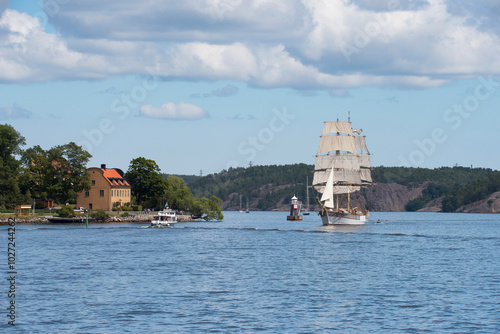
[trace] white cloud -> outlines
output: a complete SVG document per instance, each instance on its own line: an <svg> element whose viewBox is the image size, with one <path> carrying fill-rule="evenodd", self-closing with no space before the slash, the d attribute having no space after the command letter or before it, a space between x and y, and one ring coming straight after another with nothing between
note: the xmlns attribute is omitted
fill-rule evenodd
<svg viewBox="0 0 500 334"><path fill-rule="evenodd" d="M29 118L32 116L32 112L21 107L16 105L12 106L14 107L0 107L0 119L5 120L17 119L24 118Z"/></svg>
<svg viewBox="0 0 500 334"><path fill-rule="evenodd" d="M361 86L385 86L434 87L456 78L500 73L500 37L493 32L479 29L462 16L451 15L446 0L411 1L406 0L395 6L385 9L366 0L257 0L253 1L231 0L188 0L181 2L166 2L151 0L141 3L89 0L84 3L73 1L61 3L56 14L48 16L51 24L60 30L58 34L46 33L38 20L28 15L6 9L0 19L0 82L25 82L82 79L100 79L127 74L148 74L147 68L158 68L157 74L164 79L207 80L228 80L244 82L257 87L288 87L300 89L345 89Z"/></svg>
<svg viewBox="0 0 500 334"><path fill-rule="evenodd" d="M154 60L158 58L158 53L163 53L156 44L139 42L90 40L64 40L58 35L45 32L38 19L14 10L6 9L0 18L0 82L31 82L74 79L103 79L114 75L127 74L147 74L147 67L155 64Z"/></svg>
<svg viewBox="0 0 500 334"><path fill-rule="evenodd" d="M152 40L166 42L193 41L227 43L241 40L242 36L261 41L288 38L301 33L309 15L300 0L194 0L174 1L150 0L139 2L116 0L101 1L97 0L86 0L85 2L67 1L59 6L58 14L49 16L50 22L66 35L96 39L137 40Z"/></svg>
<svg viewBox="0 0 500 334"><path fill-rule="evenodd" d="M317 64L324 71L341 71L343 66L345 73L354 70L381 75L387 74L396 75L426 76L442 79L441 75L461 76L482 73L500 73L500 60L496 55L500 51L499 44L500 40L497 35L482 32L466 24L464 18L450 15L443 0L429 0L429 4L415 11L405 10L395 6L390 11L378 12L364 10L353 4L346 5L341 1L326 1L308 0L307 4L315 19L315 27L301 50L303 55Z"/></svg>
<svg viewBox="0 0 500 334"><path fill-rule="evenodd" d="M400 9L409 10L409 9L414 10L424 8L428 4L428 0L396 0L398 1L392 0L378 1L368 0L351 0L351 3L356 5L360 8L375 11L390 11L391 9L387 7L396 6Z"/></svg>
<svg viewBox="0 0 500 334"><path fill-rule="evenodd" d="M226 45L215 45L197 42L193 43L176 44L172 47L165 61L160 67L164 69L162 74L167 76L195 78L201 78L210 80L227 79L246 81L251 80L251 74L256 72L257 65L255 56L249 48L241 43L237 43Z"/></svg>
<svg viewBox="0 0 500 334"><path fill-rule="evenodd" d="M163 119L186 120L191 120L203 118L207 117L208 113L200 107L193 104L182 102L177 104L170 102L164 104L159 107L155 107L149 104L141 106L140 111L141 115L150 118Z"/></svg>
<svg viewBox="0 0 500 334"><path fill-rule="evenodd" d="M396 75L391 76L364 74L362 72L335 74L323 73L313 66L306 66L288 53L283 45L271 46L262 46L252 49L240 43L231 45L212 45L205 43L190 43L174 46L167 58L168 62L161 63L159 74L168 77L183 77L210 80L226 79L240 81L245 81L255 86L268 88L277 87L290 87L300 89L313 88L317 89L328 88L348 88L369 85L399 85L421 87L429 87L438 86L446 81L439 79L435 79L426 76Z"/></svg>

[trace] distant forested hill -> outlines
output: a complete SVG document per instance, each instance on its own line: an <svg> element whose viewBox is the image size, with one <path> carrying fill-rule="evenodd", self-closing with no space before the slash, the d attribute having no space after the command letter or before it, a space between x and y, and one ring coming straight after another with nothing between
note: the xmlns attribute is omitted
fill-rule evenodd
<svg viewBox="0 0 500 334"><path fill-rule="evenodd" d="M184 180L185 184L189 186L189 184L198 179L202 178L201 176L195 175L176 175L176 176L181 178ZM168 174L164 174L164 173L162 174L163 178L167 178L168 176Z"/></svg>
<svg viewBox="0 0 500 334"><path fill-rule="evenodd" d="M192 182L189 186L195 196L205 196L201 194L209 193L222 199L224 208L231 210L237 210L240 206L240 194L244 208L246 208L248 202L249 207L253 210L265 210L282 209L295 193L304 203L306 198L306 183L307 177L312 183L313 171L313 166L304 164L294 164L296 165L268 166L254 166L246 168L231 168L220 173L208 175ZM314 203L314 198L311 192L311 203Z"/></svg>
<svg viewBox="0 0 500 334"><path fill-rule="evenodd" d="M494 171L490 169L478 168L472 168L456 166L454 167L442 167L434 169L398 167L377 167L373 169L372 174L374 182L379 183L394 183L411 188L424 186L421 195L408 201L405 206L405 211L415 211L423 209L428 203L439 198L443 200L443 204L449 202L451 197L455 198L455 194L462 192L466 189L470 192L474 192L479 184L485 184L489 183L488 179L494 175L498 175L499 171ZM457 210L461 206L469 204L472 198L479 200L486 197L476 196L470 196L470 199L465 197L453 201L454 205L443 205L442 210L448 212L452 212Z"/></svg>
<svg viewBox="0 0 500 334"><path fill-rule="evenodd" d="M485 199L492 193L500 190L500 172L482 168L454 167L443 167L434 169L380 166L372 168L372 175L374 184L358 194L357 199L362 206L375 211L408 211L425 210L429 203L437 203L432 210L441 212L441 203L444 211L456 211L461 207L476 201ZM231 168L218 173L205 176L182 176L196 197L209 197L214 195L222 199L224 210L239 210L241 197L243 209L248 205L251 210L287 210L290 199L294 194L305 203L306 199L306 179L311 185L313 177L313 165L301 164L287 165L253 166L246 168ZM311 209L315 208L316 202L315 198L318 194L313 190L309 188Z"/></svg>

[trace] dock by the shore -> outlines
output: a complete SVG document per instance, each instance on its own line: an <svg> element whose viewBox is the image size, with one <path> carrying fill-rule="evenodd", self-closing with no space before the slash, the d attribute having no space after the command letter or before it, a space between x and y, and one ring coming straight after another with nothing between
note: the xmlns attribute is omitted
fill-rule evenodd
<svg viewBox="0 0 500 334"><path fill-rule="evenodd" d="M122 222L127 223L146 223L150 222L153 218L155 212L147 212L149 213L139 212L129 213L129 216L124 217L120 215L123 213L119 212L105 219L97 221L92 221L92 223L118 223ZM0 225L8 224L10 218L16 218L16 223L23 224L58 224L50 221L59 218L54 216L49 215L43 216L23 216L21 217L13 215L4 215L0 217ZM191 215L177 215L177 222L190 222L194 221ZM83 216L79 216L77 220L68 223L72 223L77 224L86 222Z"/></svg>

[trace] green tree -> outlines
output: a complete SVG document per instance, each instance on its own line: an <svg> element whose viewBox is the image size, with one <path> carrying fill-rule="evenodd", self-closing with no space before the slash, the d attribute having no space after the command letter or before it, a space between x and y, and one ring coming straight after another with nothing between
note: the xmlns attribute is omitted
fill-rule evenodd
<svg viewBox="0 0 500 334"><path fill-rule="evenodd" d="M98 210L94 210L91 214L90 216L93 218L94 218L99 221L103 221L110 217L109 216L104 210L100 209Z"/></svg>
<svg viewBox="0 0 500 334"><path fill-rule="evenodd" d="M59 216L62 217L74 217L75 215L75 213L73 207L69 205L63 205L59 211Z"/></svg>
<svg viewBox="0 0 500 334"><path fill-rule="evenodd" d="M22 152L22 148L25 144L25 138L10 125L8 124L0 125L0 207L8 207L12 208L15 204L22 200L21 192L18 185L17 178L19 170L20 162L16 159L16 155L20 155Z"/></svg>
<svg viewBox="0 0 500 334"><path fill-rule="evenodd" d="M138 204L142 204L148 201L156 203L157 198L161 197L165 194L166 187L159 167L155 161L141 157L140 157L135 159L131 160L128 170L125 175L125 178L130 182L133 196L135 197Z"/></svg>
<svg viewBox="0 0 500 334"><path fill-rule="evenodd" d="M25 138L9 124L0 125L0 160L4 166L9 167L13 172L19 168L20 162L16 159L16 155L19 155L23 152L21 147L25 145Z"/></svg>
<svg viewBox="0 0 500 334"><path fill-rule="evenodd" d="M90 178L86 171L86 166L92 155L82 148L73 142L67 144L53 147L47 152L53 168L49 169L52 173L53 181L48 190L49 196L53 199L62 202L67 201L75 204L79 191L90 189Z"/></svg>
<svg viewBox="0 0 500 334"><path fill-rule="evenodd" d="M222 220L223 216L221 206L223 201L215 196L210 197L212 198L196 198L193 203L191 211L194 219L201 218L207 220Z"/></svg>
<svg viewBox="0 0 500 334"><path fill-rule="evenodd" d="M185 184L184 180L181 178L173 175L169 175L165 180L166 187L165 196L167 202L172 209L184 211L190 211L193 205L194 197L191 191Z"/></svg>
<svg viewBox="0 0 500 334"><path fill-rule="evenodd" d="M152 160L141 157L131 160L127 173L124 175L130 183L132 188L132 194L135 196L138 203L142 204L144 203L150 207L160 208L160 204L168 203L169 207L175 210L186 211L191 212L195 218L203 218L207 220L223 219L221 205L222 201L216 197L210 198L194 198L192 192L186 185L183 179L177 176L171 175L164 179L156 162Z"/></svg>
<svg viewBox="0 0 500 334"><path fill-rule="evenodd" d="M52 166L51 162L48 157L48 153L39 146L38 145L27 149L23 152L21 160L23 167L22 173L19 178L19 182L21 189L25 194L29 193L31 197L42 199L48 199L47 188L52 180L50 170Z"/></svg>
<svg viewBox="0 0 500 334"><path fill-rule="evenodd" d="M35 198L46 199L52 199L61 203L69 202L75 204L78 192L90 188L90 179L86 171L86 167L91 155L80 146L76 145L73 141L67 144L56 146L47 151L43 150L40 146L35 146L26 150L22 157L22 161L24 168L22 175L20 177L20 183L22 188L26 193L29 189L31 193Z"/></svg>
<svg viewBox="0 0 500 334"><path fill-rule="evenodd" d="M222 200L215 196L208 198L204 197L200 198L195 198L189 188L185 184L183 179L174 175L170 175L165 179L166 187L165 197L171 208L176 210L189 211L195 219L201 218L207 220L223 220L222 207Z"/></svg>

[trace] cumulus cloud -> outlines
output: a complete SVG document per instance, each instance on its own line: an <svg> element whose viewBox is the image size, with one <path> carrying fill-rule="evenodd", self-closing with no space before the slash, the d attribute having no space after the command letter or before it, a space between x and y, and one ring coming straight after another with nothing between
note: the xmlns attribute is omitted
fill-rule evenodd
<svg viewBox="0 0 500 334"><path fill-rule="evenodd" d="M149 118L162 119L185 120L193 120L207 117L208 113L200 107L193 104L182 102L177 104L169 102L157 107L149 104L141 106L140 111L141 115Z"/></svg>
<svg viewBox="0 0 500 334"><path fill-rule="evenodd" d="M163 52L160 47L153 43L140 42L134 43L126 41L78 40L63 40L60 35L46 33L38 18L32 17L24 13L20 13L14 10L6 9L0 17L0 82L35 82L55 80L82 79L104 79L115 75L126 74L147 74L147 65L154 64L158 54Z"/></svg>
<svg viewBox="0 0 500 334"><path fill-rule="evenodd" d="M300 0L260 0L256 1L240 0L193 0L175 1L149 0L145 2L130 2L119 0L86 0L85 2L67 1L59 8L57 15L49 16L50 23L66 35L96 39L131 40L151 40L167 42L192 41L207 41L221 43L231 43L245 36L249 39L263 41L274 39L292 38L302 32L311 22L309 14Z"/></svg>
<svg viewBox="0 0 500 334"><path fill-rule="evenodd" d="M448 76L460 77L482 73L500 72L500 62L495 55L500 51L498 44L499 36L482 32L466 24L464 18L450 15L443 0L429 0L429 4L416 11L405 10L395 5L387 12L376 12L362 9L354 4L342 5L340 1L309 1L309 7L318 22L303 47L304 56L314 61L323 72L339 71L342 65L345 72L359 71L379 75L392 75L431 76L435 79L442 79Z"/></svg>
<svg viewBox="0 0 500 334"><path fill-rule="evenodd" d="M32 116L32 112L29 111L19 106L15 105L12 107L0 107L0 119L5 120L17 119L24 118L29 118Z"/></svg>
<svg viewBox="0 0 500 334"><path fill-rule="evenodd" d="M500 37L492 22L497 22L496 17L488 12L469 10L470 15L464 17L458 9L452 9L450 0L407 0L378 2L363 0L265 0L253 1L231 0L188 0L175 3L151 0L145 3L89 0L84 3L73 1L61 3L57 15L48 15L49 20L58 30L57 34L47 33L36 18L6 8L0 19L0 82L25 82L82 79L101 79L127 74L148 75L148 67L157 68L155 75L166 80L174 79L215 81L220 80L240 81L256 87L287 87L305 90L324 89L330 91L362 86L435 87L456 78L500 73ZM212 96L227 96L236 92L233 87L211 92ZM498 8L493 0L479 0L477 7L487 4L494 14ZM473 13L477 23L470 23Z"/></svg>
<svg viewBox="0 0 500 334"><path fill-rule="evenodd" d="M363 0L351 0L351 3L357 5L361 9L365 9L375 11L390 11L396 8L403 10L418 10L424 8L429 4L427 0L401 0L393 1L387 0L383 1Z"/></svg>
<svg viewBox="0 0 500 334"><path fill-rule="evenodd" d="M466 24L484 31L495 33L496 35L500 35L500 20L497 19L500 17L500 2L497 0L464 1L451 0L447 0L446 2L449 13L456 16L460 16L466 19Z"/></svg>

